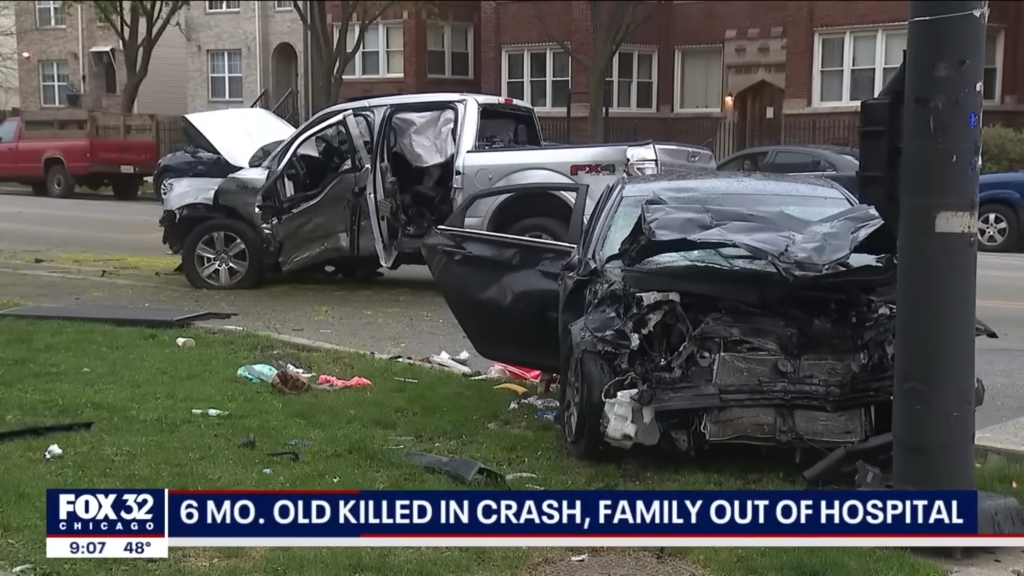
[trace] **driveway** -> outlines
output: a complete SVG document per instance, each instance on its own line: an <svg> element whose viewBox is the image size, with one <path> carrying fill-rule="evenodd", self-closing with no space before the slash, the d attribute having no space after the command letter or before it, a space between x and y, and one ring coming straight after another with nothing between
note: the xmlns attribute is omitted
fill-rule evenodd
<svg viewBox="0 0 1024 576"><path fill-rule="evenodd" d="M420 358L445 350L453 355L465 349L473 355L472 366L482 370L490 363L476 355L423 267L406 267L366 284L344 282L276 284L255 291L213 292L192 290L181 275L106 273L96 269L69 268L48 263L0 262L0 297L42 303L88 302L163 305L237 312L239 317L223 323L325 341L353 348ZM157 203L38 198L27 195L0 195L0 252L36 253L44 261L50 254L68 251L153 256L164 255L156 222L161 209ZM984 255L979 255L977 315L1000 334L999 340L978 339L976 355L977 368L989 391L985 405L978 411L978 428L1024 416L1024 390L1019 377L1024 371L1024 255Z"/></svg>

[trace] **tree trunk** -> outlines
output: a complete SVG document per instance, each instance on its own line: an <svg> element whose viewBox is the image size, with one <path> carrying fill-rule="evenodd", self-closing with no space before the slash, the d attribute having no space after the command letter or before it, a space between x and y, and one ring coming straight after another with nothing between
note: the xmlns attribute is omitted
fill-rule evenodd
<svg viewBox="0 0 1024 576"><path fill-rule="evenodd" d="M122 93L121 108L121 112L127 114L133 113L135 104L140 90L142 79L136 75L130 74L126 81Z"/></svg>
<svg viewBox="0 0 1024 576"><path fill-rule="evenodd" d="M588 98L589 108L587 123L588 138L590 143L603 143L605 140L605 120L604 116L605 96L605 73L592 74L589 75L590 90Z"/></svg>

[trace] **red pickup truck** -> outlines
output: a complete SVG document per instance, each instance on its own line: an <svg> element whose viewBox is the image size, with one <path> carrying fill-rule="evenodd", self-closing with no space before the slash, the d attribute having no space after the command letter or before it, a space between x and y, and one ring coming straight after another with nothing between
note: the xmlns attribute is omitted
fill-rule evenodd
<svg viewBox="0 0 1024 576"><path fill-rule="evenodd" d="M128 200L136 198L144 178L154 174L159 157L156 141L156 121L151 115L121 114L75 109L50 111L23 112L20 117L8 118L0 124L0 182L11 182L31 186L33 193L64 198L72 196L77 184L96 191L104 186L110 186L116 198Z"/></svg>

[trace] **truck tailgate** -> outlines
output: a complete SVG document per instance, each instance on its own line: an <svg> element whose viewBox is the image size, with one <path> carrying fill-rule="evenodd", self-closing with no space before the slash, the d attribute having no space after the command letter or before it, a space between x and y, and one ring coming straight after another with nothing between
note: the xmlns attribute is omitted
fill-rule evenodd
<svg viewBox="0 0 1024 576"><path fill-rule="evenodd" d="M155 142L146 140L93 139L89 140L89 160L92 165L112 165L129 167L148 168L155 167L159 159L158 148Z"/></svg>

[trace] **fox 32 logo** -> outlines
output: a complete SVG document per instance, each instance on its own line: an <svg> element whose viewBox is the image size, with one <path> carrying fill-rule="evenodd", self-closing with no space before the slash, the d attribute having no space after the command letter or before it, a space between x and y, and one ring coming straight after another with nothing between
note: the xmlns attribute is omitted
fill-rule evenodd
<svg viewBox="0 0 1024 576"><path fill-rule="evenodd" d="M154 505L154 497L149 494L60 494L58 501L58 527L60 531L126 532L151 532L157 529L153 520L152 509Z"/></svg>

